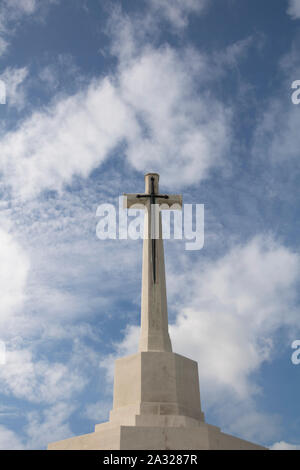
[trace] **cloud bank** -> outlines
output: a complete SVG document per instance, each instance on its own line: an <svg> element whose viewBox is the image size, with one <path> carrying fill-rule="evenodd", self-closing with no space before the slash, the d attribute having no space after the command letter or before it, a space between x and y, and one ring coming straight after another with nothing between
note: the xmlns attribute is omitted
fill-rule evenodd
<svg viewBox="0 0 300 470"><path fill-rule="evenodd" d="M112 21L113 35L112 53L116 44L122 45L118 49L118 65L115 72L109 77L96 80L74 95L62 98L45 109L35 112L18 125L16 129L3 134L0 145L1 158L0 169L5 178L5 182L13 188L14 194L24 199L33 197L45 189L59 190L66 184L71 183L74 175L87 177L91 171L109 158L120 143L124 144L124 155L135 169L142 172L154 170L160 172L167 186L174 185L181 187L198 182L207 177L211 168L223 165L222 160L231 143L231 111L209 93L207 85L214 80L213 67L204 56L189 47L179 52L169 46L155 48L146 43L141 47L136 36L135 24L119 16ZM119 41L125 35L126 41Z"/></svg>

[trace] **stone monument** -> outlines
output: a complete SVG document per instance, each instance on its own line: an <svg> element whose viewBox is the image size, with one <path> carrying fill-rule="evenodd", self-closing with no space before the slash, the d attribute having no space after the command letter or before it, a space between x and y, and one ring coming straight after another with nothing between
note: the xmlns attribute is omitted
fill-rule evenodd
<svg viewBox="0 0 300 470"><path fill-rule="evenodd" d="M201 407L198 372L198 367L196 362L173 352L168 330L168 319L162 227L160 209L178 208L182 207L182 196L159 194L159 175L155 173L145 174L145 194L125 194L125 207L130 208L139 204L145 208L142 279L141 320L141 329L139 350L136 354L116 360L115 367L113 408L110 413L109 422L96 425L93 433L71 438L47 445L49 450L176 450L234 449L251 450L263 449L263 447L221 432L220 428L206 423Z"/></svg>

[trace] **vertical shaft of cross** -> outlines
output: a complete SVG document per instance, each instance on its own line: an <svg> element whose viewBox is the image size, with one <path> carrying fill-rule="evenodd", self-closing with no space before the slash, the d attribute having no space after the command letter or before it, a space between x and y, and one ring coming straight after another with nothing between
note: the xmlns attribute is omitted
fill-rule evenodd
<svg viewBox="0 0 300 470"><path fill-rule="evenodd" d="M145 234L143 244L142 292L141 313L141 331L139 351L172 351L171 343L168 330L168 318L164 255L162 232L161 214L158 215L158 223L157 238L153 238L155 231L153 228L156 218L152 209L154 199L153 192L159 195L159 175L154 173L145 175L145 194L152 195L145 200L146 209L145 214L145 223L144 228Z"/></svg>

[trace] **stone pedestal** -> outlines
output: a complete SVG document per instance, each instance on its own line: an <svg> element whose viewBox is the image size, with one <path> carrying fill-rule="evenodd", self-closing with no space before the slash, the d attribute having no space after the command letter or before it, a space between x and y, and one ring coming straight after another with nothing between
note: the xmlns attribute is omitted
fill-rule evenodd
<svg viewBox="0 0 300 470"><path fill-rule="evenodd" d="M115 364L114 400L109 422L96 425L93 433L71 438L55 443L49 444L48 450L168 450L235 449L264 449L259 446L223 433L216 427L205 423L203 414L201 410L198 371L197 363L185 357L171 352L152 351L142 352L119 359Z"/></svg>
<svg viewBox="0 0 300 470"><path fill-rule="evenodd" d="M265 450L263 447L221 432L219 428L201 422L197 427L163 426L128 426L107 424L97 425L97 429L92 433L72 438L48 445L48 450Z"/></svg>
<svg viewBox="0 0 300 470"><path fill-rule="evenodd" d="M201 410L198 371L197 363L180 355L168 352L149 351L138 353L134 355L117 360L115 366L114 398L113 409L110 414L110 421L122 424L132 424L132 417L135 416L135 423L138 418L142 423L144 416L148 419L152 416L167 417L171 415L192 418L198 421L205 421Z"/></svg>

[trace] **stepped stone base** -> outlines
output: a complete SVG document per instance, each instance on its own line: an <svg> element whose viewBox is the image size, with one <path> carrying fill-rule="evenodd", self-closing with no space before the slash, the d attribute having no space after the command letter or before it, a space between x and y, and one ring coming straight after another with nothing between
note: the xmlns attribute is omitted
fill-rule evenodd
<svg viewBox="0 0 300 470"><path fill-rule="evenodd" d="M230 449L253 450L264 449L262 447L226 434L222 433L220 428L205 423L204 415L201 410L198 371L197 363L185 357L171 352L151 351L145 351L117 360L115 364L114 401L109 422L95 425L95 432L49 444L48 450L205 450Z"/></svg>
<svg viewBox="0 0 300 470"><path fill-rule="evenodd" d="M198 423L198 426L154 426L144 425L132 426L114 425L110 423L105 423L96 426L95 432L55 443L49 444L48 449L51 450L264 450L263 447L221 432L219 428L205 423Z"/></svg>

